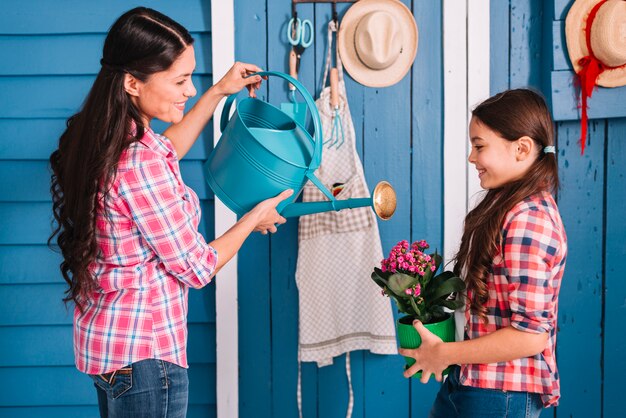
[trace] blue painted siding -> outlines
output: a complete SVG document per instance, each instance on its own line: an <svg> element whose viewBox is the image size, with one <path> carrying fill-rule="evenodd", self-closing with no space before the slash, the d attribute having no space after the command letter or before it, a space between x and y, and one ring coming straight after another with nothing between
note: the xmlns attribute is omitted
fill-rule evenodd
<svg viewBox="0 0 626 418"><path fill-rule="evenodd" d="M626 247L623 240L625 223L620 206L626 192L623 165L617 162L626 158L626 148L623 144L625 123L623 103L626 99L626 89L597 89L589 105L590 124L585 155L580 156L580 121L569 121L578 118L571 68L565 45L563 21L573 0L555 0L544 2L534 0L491 2L491 31L499 35L492 38L491 85L492 94L507 88L526 86L541 89L551 104L557 124L557 141L560 177L563 186L558 195L558 202L568 235L569 255L560 297L557 352L562 396L559 407L542 412L542 417L611 417L623 415L620 401L619 380L626 372L626 364L623 359L624 338L620 322L623 317L626 286L617 276L624 266Z"/></svg>
<svg viewBox="0 0 626 418"><path fill-rule="evenodd" d="M66 310L61 301L65 286L58 269L61 257L44 245L50 232L51 204L47 158L55 148L66 118L77 111L98 71L102 45L107 29L122 12L139 5L136 1L118 0L97 3L69 0L56 2L7 0L2 3L3 11L0 17L0 87L0 191L0 326L0 417L75 417L98 416L96 394L90 379L75 369L72 348L72 309ZM201 291L190 291L189 307L190 417L216 417L215 374L215 288L211 285ZM211 67L210 1L196 0L179 1L151 0L140 4L165 12L188 28L196 40L197 71L193 81L202 92L212 84ZM184 179L200 196L203 213L200 229L210 241L213 236L213 196L201 175L201 165L212 148L212 129L208 127L180 165ZM165 124L155 123L154 130L163 131Z"/></svg>
<svg viewBox="0 0 626 418"><path fill-rule="evenodd" d="M580 133L579 122L558 122L557 129L560 173L563 185L558 199L569 237L570 256L563 284L560 306L558 353L563 397L559 407L545 410L541 417L621 417L618 379L626 373L626 364L622 356L625 340L619 323L625 312L626 285L619 278L626 255L624 240L625 226L620 205L626 195L624 167L626 124L623 119L600 119L590 123L589 147L581 158L577 140ZM385 252L399 239L425 237L441 247L443 199L441 1L405 1L416 17L420 34L418 55L410 75L393 87L381 89L366 88L347 78L348 97L357 134L357 145L370 186L380 179L389 179L399 191L399 210L391 221L379 224ZM295 392L297 372L297 290L293 281L297 251L297 221L292 219L273 237L256 237L246 243L240 255L243 262L240 266L240 368L240 416L295 417L297 413ZM562 25L553 23L563 19L572 0L507 0L491 2L491 92L528 85L541 90L554 105L556 119L576 119L576 113L560 118L559 113L573 98L570 82L550 75L552 70L567 70L569 64L564 55ZM426 417L438 384L423 385L401 378L401 359L358 352L352 354L355 401L354 417L403 416ZM236 59L254 62L268 69L286 71L288 50L284 33L290 14L289 0L236 0ZM343 358L331 366L319 369L312 363L303 363L303 390L304 414L308 417L339 417L346 413L347 393ZM299 4L298 15L315 21L316 43L303 54L300 77L308 89L318 95L325 58L326 25L330 17L330 4ZM597 90L591 103L590 117L603 118L623 115L624 88L612 91ZM275 104L288 99L283 84L273 80L263 86L262 97ZM338 5L340 17L349 5ZM552 95L550 91L559 89L563 95Z"/></svg>
<svg viewBox="0 0 626 418"><path fill-rule="evenodd" d="M372 187L383 178L390 181L399 192L399 209L390 221L379 223L384 252L401 239L427 238L440 249L443 239L442 177L443 173L442 114L442 42L441 1L403 2L413 10L420 32L420 43L416 64L408 75L397 85L381 89L367 88L355 82L346 74L348 98L356 133L357 149L363 161L367 180ZM297 376L298 294L294 279L297 256L297 219L289 219L278 234L268 237L254 237L246 243L240 253L239 278L240 328L240 417L297 417L296 392ZM404 416L419 417L426 416L437 389L436 383L426 386L402 378L403 360L397 356L382 356L359 351L351 353L352 380L355 396L354 417ZM288 48L285 33L291 10L289 0L236 0L236 59L251 62L271 70L287 71ZM303 363L302 372L304 417L344 417L348 403L348 388L345 373L345 360L341 356L333 365L318 369L314 363ZM298 4L298 17L311 19L315 25L315 43L303 53L299 78L315 97L320 92L327 47L327 24L331 17L330 4ZM288 101L286 86L280 80L269 79L258 96L275 104ZM337 4L340 16L344 14L349 5Z"/></svg>

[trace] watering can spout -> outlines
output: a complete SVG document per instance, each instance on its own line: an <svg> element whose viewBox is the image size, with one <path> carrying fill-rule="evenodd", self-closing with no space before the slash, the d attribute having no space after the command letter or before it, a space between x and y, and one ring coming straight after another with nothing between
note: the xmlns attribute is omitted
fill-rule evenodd
<svg viewBox="0 0 626 418"><path fill-rule="evenodd" d="M392 186L386 181L382 181L375 187L371 197L365 198L354 198L342 200L292 203L285 206L280 213L285 217L295 217L317 213L371 206L379 218L383 220L389 220L393 215L396 208L396 193Z"/></svg>

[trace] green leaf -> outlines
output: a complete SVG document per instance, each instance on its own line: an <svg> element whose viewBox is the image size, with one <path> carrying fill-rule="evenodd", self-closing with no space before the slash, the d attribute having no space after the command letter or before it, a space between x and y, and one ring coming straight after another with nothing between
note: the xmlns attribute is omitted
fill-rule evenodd
<svg viewBox="0 0 626 418"><path fill-rule="evenodd" d="M456 277L454 273L450 271L445 271L434 277L425 289L423 289L424 294L424 298L431 300L433 299L433 295L438 288L445 282L451 278Z"/></svg>
<svg viewBox="0 0 626 418"><path fill-rule="evenodd" d="M388 271L387 272L383 272L380 268L375 267L374 270L374 271L377 275L385 280L388 280L389 278L393 273Z"/></svg>
<svg viewBox="0 0 626 418"><path fill-rule="evenodd" d="M435 264L438 270L443 260L442 256L436 252L430 255L435 260Z"/></svg>
<svg viewBox="0 0 626 418"><path fill-rule="evenodd" d="M463 280L458 277L454 276L448 278L432 291L432 293L429 297L430 300L435 300L448 295L454 292L462 292L465 288L465 284Z"/></svg>
<svg viewBox="0 0 626 418"><path fill-rule="evenodd" d="M380 287L384 289L386 287L388 287L388 280L382 277L375 271L371 275L372 280Z"/></svg>
<svg viewBox="0 0 626 418"><path fill-rule="evenodd" d="M388 287L392 292L401 297L406 297L405 290L414 285L418 283L420 277L416 277L401 273L397 273L392 275L389 279L388 283Z"/></svg>
<svg viewBox="0 0 626 418"><path fill-rule="evenodd" d="M422 311L415 301L416 300L412 297L410 297L409 300L412 307L415 312L416 319L417 318L421 320L422 315Z"/></svg>
<svg viewBox="0 0 626 418"><path fill-rule="evenodd" d="M455 310L465 305L464 301L462 300L450 300L444 299L439 302L439 303L449 309L454 310Z"/></svg>

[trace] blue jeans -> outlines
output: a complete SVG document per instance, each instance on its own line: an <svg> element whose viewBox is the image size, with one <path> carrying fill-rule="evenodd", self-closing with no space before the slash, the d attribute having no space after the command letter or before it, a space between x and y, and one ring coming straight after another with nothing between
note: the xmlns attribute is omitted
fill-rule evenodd
<svg viewBox="0 0 626 418"><path fill-rule="evenodd" d="M446 381L442 384L429 415L429 418L538 418L543 407L540 394L526 392L504 391L493 389L484 389L461 385L459 381L460 371L460 366L453 366Z"/></svg>
<svg viewBox="0 0 626 418"><path fill-rule="evenodd" d="M188 401L188 380L187 369L165 361L154 359L147 359L135 363L111 373L100 375L90 375L94 382L97 391L100 414L101 418L157 418L182 418L186 417Z"/></svg>

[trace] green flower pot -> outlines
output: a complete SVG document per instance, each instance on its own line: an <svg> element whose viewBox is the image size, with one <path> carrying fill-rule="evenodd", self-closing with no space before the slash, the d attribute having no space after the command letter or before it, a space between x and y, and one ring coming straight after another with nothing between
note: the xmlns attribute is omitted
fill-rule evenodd
<svg viewBox="0 0 626 418"><path fill-rule="evenodd" d="M400 347L410 349L418 348L421 344L421 338L412 324L413 318L409 316L405 316L400 318L396 321L397 331ZM447 319L440 322L424 324L425 328L442 339L445 342L455 342L455 326L454 315L450 314ZM405 357L406 365L407 369L415 363L415 359L409 357ZM420 371L412 376L420 378L422 374ZM449 367L443 371L443 375L447 375L449 371Z"/></svg>

